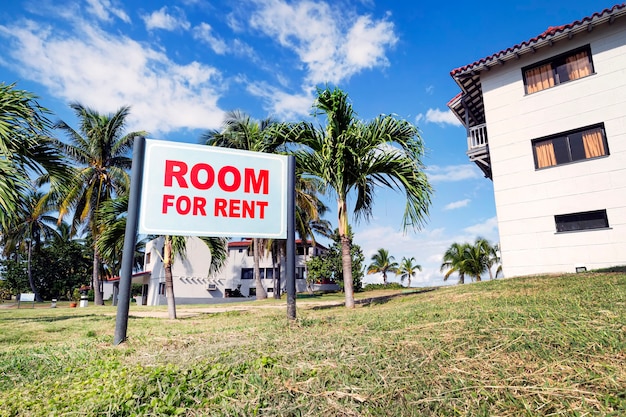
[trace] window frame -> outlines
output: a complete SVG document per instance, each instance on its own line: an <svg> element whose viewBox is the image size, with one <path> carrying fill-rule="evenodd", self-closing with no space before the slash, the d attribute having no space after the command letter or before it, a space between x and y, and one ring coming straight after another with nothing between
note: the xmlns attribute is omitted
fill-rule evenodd
<svg viewBox="0 0 626 417"><path fill-rule="evenodd" d="M609 229L610 225L608 219L608 215L606 209L569 213L557 215L554 216L556 231L557 234L578 232ZM595 225L594 222L602 222L602 225ZM581 227L571 228L576 225ZM588 218L581 218L585 216Z"/></svg>
<svg viewBox="0 0 626 417"><path fill-rule="evenodd" d="M590 76L596 74L590 44L585 45L580 47L532 64L521 68L525 94L529 95L544 91L569 82L585 78ZM590 65L590 74L575 78L562 81L558 70L566 61L567 58L574 56L581 52L586 52ZM551 67L553 80L554 84L552 85L537 91L529 92L528 83L528 71L539 68L546 65L550 63Z"/></svg>
<svg viewBox="0 0 626 417"><path fill-rule="evenodd" d="M606 130L603 122L579 128L531 140L531 145L535 170L540 170L552 168L564 165L602 158L610 156L610 150L608 144ZM602 136L602 141L604 154L595 156L573 159L572 152L572 140L576 139L577 135L581 134L581 140L583 132L591 131L598 128ZM567 146L567 152L568 160L559 162L558 158L554 154L555 164L540 167L537 152L538 145L545 144L550 142L554 143L559 140L563 140Z"/></svg>

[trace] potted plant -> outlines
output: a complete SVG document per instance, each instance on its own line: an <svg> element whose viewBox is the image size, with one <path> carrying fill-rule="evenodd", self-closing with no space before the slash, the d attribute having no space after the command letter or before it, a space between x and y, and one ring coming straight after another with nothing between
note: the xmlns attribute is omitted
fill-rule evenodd
<svg viewBox="0 0 626 417"><path fill-rule="evenodd" d="M70 302L70 308L76 308L79 300L80 300L80 292L78 288L75 288L72 294Z"/></svg>

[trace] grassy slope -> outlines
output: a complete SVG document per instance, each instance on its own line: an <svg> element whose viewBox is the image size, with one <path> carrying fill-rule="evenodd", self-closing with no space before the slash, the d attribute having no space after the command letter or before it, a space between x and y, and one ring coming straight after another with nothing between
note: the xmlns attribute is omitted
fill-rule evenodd
<svg viewBox="0 0 626 417"><path fill-rule="evenodd" d="M302 415L306 416L491 415L626 415L626 274L585 274L504 280L447 288L393 299L348 311L342 308L313 309L299 308L297 322L288 324L283 308L205 315L176 321L148 318L130 318L128 342L119 347L111 346L115 318L111 307L80 309L42 309L0 310L0 416L61 415Z"/></svg>

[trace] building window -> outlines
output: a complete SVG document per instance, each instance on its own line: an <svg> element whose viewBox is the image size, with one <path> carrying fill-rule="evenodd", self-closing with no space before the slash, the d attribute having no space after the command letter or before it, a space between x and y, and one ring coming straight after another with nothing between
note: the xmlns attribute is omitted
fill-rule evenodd
<svg viewBox="0 0 626 417"><path fill-rule="evenodd" d="M305 267L296 267L295 271L296 275L296 279L304 279L305 277Z"/></svg>
<svg viewBox="0 0 626 417"><path fill-rule="evenodd" d="M159 295L166 295L166 288L165 283L159 283L159 287L158 292Z"/></svg>
<svg viewBox="0 0 626 417"><path fill-rule="evenodd" d="M146 254L146 264L150 264L151 260L151 254L150 252Z"/></svg>
<svg viewBox="0 0 626 417"><path fill-rule="evenodd" d="M242 280L246 280L250 279L250 280L254 278L254 275L253 268L242 268L241 273L241 278Z"/></svg>
<svg viewBox="0 0 626 417"><path fill-rule="evenodd" d="M582 160L595 158L608 155L609 153L603 124L599 124L547 137L534 140L532 142L535 163L535 167L539 169Z"/></svg>
<svg viewBox="0 0 626 417"><path fill-rule="evenodd" d="M566 82L582 78L593 74L593 64L589 45L558 56L549 60L538 63L522 69L526 91L528 95Z"/></svg>
<svg viewBox="0 0 626 417"><path fill-rule="evenodd" d="M265 279L269 280L273 280L273 276L274 270L273 268L266 268L265 271Z"/></svg>
<svg viewBox="0 0 626 417"><path fill-rule="evenodd" d="M609 227L606 209L586 212L574 213L559 215L555 215L555 220L557 233L560 232L567 232L584 230L608 228Z"/></svg>

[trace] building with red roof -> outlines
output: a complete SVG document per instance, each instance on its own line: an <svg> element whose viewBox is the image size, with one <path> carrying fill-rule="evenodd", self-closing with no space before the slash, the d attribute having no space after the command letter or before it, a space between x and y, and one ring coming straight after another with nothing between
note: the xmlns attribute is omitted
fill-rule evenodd
<svg viewBox="0 0 626 417"><path fill-rule="evenodd" d="M212 255L206 245L198 237L190 237L187 241L185 258L177 256L172 266L173 281L176 304L202 304L223 301L224 298L241 297L253 297L256 290L253 271L252 239L245 239L228 242L228 257L223 268L216 273L208 274ZM143 305L166 305L165 274L162 261L163 237L147 242L144 259L144 271L133 275L133 283L143 284L142 296L138 298ZM328 251L323 245L309 241L305 245L302 240L296 239L296 292L304 292L309 290L318 291L334 291L339 289L335 282L329 281L313 284L309 287L306 281L305 261ZM269 296L276 290L285 291L285 260L272 256L272 252L264 251L260 264L260 273L263 285Z"/></svg>
<svg viewBox="0 0 626 417"><path fill-rule="evenodd" d="M468 156L493 183L504 273L509 276L556 272L570 272L626 264L626 2L567 24L551 27L535 37L453 70L450 74L462 91L448 102L448 106L467 129Z"/></svg>

